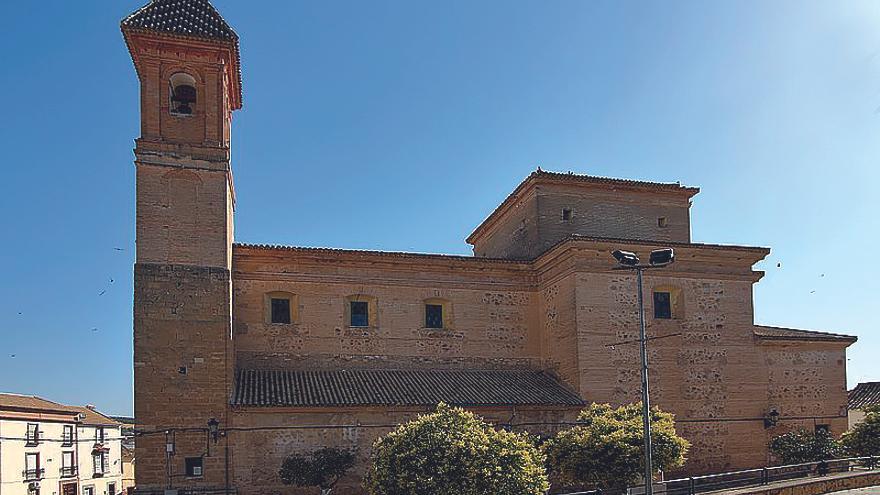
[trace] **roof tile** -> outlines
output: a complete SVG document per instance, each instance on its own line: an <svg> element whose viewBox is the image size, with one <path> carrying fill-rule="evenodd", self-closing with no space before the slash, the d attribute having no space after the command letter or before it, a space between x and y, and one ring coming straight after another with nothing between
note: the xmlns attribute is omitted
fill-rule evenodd
<svg viewBox="0 0 880 495"><path fill-rule="evenodd" d="M234 406L281 407L316 407L381 405L386 406L436 405L441 402L460 406L545 405L580 406L585 404L581 398L547 373L531 370L357 370L307 371L243 369L238 371L232 402Z"/></svg>
<svg viewBox="0 0 880 495"><path fill-rule="evenodd" d="M880 404L880 382L865 382L859 384L852 390L848 394L848 406L850 410L857 409L863 409L866 407Z"/></svg>
<svg viewBox="0 0 880 495"><path fill-rule="evenodd" d="M754 328L754 332L757 337L769 340L784 340L807 341L826 341L853 342L857 341L857 337L848 335L824 332L757 325Z"/></svg>
<svg viewBox="0 0 880 495"><path fill-rule="evenodd" d="M123 20L122 25L127 27L144 29L187 36L228 41L234 41L239 39L234 31L208 0L153 0Z"/></svg>

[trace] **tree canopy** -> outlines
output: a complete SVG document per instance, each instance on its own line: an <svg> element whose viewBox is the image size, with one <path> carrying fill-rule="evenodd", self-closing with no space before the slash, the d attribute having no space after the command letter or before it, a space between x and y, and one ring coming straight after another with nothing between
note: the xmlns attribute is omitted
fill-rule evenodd
<svg viewBox="0 0 880 495"><path fill-rule="evenodd" d="M333 487L339 480L355 464L355 454L348 450L325 447L306 456L293 453L284 460L279 473L283 483L303 487L320 487L324 495L329 494Z"/></svg>
<svg viewBox="0 0 880 495"><path fill-rule="evenodd" d="M841 440L850 455L862 457L873 456L880 456L880 406L874 406L866 409L866 415L863 421L853 426L854 427L842 435Z"/></svg>
<svg viewBox="0 0 880 495"><path fill-rule="evenodd" d="M797 429L777 436L770 441L769 446L770 451L784 464L797 464L820 461L840 457L842 450L840 443L836 440L826 431L813 432L803 429Z"/></svg>
<svg viewBox="0 0 880 495"><path fill-rule="evenodd" d="M440 404L434 413L419 416L376 441L373 447L372 463L364 484L371 495L521 495L542 495L550 488L544 466L545 458L527 434L497 430L475 415L460 408Z"/></svg>
<svg viewBox="0 0 880 495"><path fill-rule="evenodd" d="M644 470L644 440L641 402L614 408L607 404L594 404L580 413L578 419L579 425L560 432L543 446L551 472L560 482L568 486L605 489L619 489L638 481ZM652 463L654 471L670 469L684 465L690 444L676 433L673 415L652 407L651 411Z"/></svg>

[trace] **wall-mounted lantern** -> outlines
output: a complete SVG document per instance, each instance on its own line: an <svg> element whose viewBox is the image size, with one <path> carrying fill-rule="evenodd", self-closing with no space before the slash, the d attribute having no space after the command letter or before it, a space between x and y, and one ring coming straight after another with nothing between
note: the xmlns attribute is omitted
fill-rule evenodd
<svg viewBox="0 0 880 495"><path fill-rule="evenodd" d="M780 414L776 408L773 408L765 415L764 420L764 427L768 429L776 426L779 420Z"/></svg>

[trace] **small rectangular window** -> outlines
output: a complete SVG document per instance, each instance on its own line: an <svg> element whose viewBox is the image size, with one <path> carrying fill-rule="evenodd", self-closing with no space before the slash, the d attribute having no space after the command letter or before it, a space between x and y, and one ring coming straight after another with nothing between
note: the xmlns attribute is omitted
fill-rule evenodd
<svg viewBox="0 0 880 495"><path fill-rule="evenodd" d="M654 319L672 319L671 296L670 292L653 292L654 310Z"/></svg>
<svg viewBox="0 0 880 495"><path fill-rule="evenodd" d="M116 484L114 483L108 483L107 488L108 495L116 495Z"/></svg>
<svg viewBox="0 0 880 495"><path fill-rule="evenodd" d="M87 487L83 487L83 495L94 495L95 491L93 486L85 486Z"/></svg>
<svg viewBox="0 0 880 495"><path fill-rule="evenodd" d="M562 217L563 221L569 221L571 218L572 210L567 208L566 208L562 210Z"/></svg>
<svg viewBox="0 0 880 495"><path fill-rule="evenodd" d="M271 322L274 323L287 324L291 323L290 301L289 299L275 298L271 298Z"/></svg>
<svg viewBox="0 0 880 495"><path fill-rule="evenodd" d="M203 474L203 457L189 457L185 459L185 471L187 477L201 477Z"/></svg>
<svg viewBox="0 0 880 495"><path fill-rule="evenodd" d="M668 221L667 217L659 217L658 220L658 226L661 228L666 228L668 225Z"/></svg>
<svg viewBox="0 0 880 495"><path fill-rule="evenodd" d="M350 326L355 327L365 327L369 326L369 307L368 302L362 301L350 301Z"/></svg>
<svg viewBox="0 0 880 495"><path fill-rule="evenodd" d="M439 329L443 328L443 306L438 304L425 304L425 312L426 320L425 324L427 328Z"/></svg>

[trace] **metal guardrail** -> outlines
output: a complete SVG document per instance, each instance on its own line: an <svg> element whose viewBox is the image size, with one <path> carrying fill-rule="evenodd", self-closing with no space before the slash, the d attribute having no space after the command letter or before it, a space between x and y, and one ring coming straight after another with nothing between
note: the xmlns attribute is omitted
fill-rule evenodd
<svg viewBox="0 0 880 495"><path fill-rule="evenodd" d="M822 476L827 474L861 470L871 471L880 469L880 456L837 459L790 465L767 467L682 478L659 482L655 482L655 492L667 495L695 495L701 493L719 490L759 486L775 482L809 477L813 475ZM609 495L613 493L596 490L559 494L562 495ZM641 490L641 485L629 491Z"/></svg>

